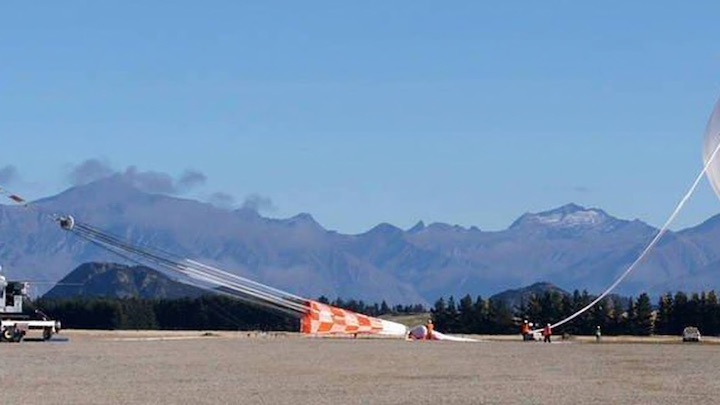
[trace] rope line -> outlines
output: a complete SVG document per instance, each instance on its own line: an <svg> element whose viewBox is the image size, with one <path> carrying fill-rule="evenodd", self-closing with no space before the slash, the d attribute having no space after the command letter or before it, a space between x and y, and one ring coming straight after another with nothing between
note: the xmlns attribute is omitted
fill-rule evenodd
<svg viewBox="0 0 720 405"><path fill-rule="evenodd" d="M133 257L149 262L195 281L196 283L183 282L239 298L247 302L295 314L303 314L307 312L306 300L288 293L261 284L207 265L153 248L142 248L124 241L114 236L83 223L75 223L69 231L94 244L130 260L137 262Z"/></svg>
<svg viewBox="0 0 720 405"><path fill-rule="evenodd" d="M246 303L298 317L302 317L311 310L307 300L296 295L271 287L205 264L172 253L155 247L141 246L128 242L124 239L86 223L77 222L70 216L63 216L48 213L17 194L0 187L0 193L16 205L28 210L36 212L59 224L62 229L69 231L80 238L131 262L139 264L148 264L183 283L241 300Z"/></svg>
<svg viewBox="0 0 720 405"><path fill-rule="evenodd" d="M675 209L667 220L657 233L633 263L609 286L606 290L587 305L568 317L551 325L553 329L566 323L574 319L590 309L603 299L615 289L645 258L667 232L669 228L687 202L694 193L713 162L720 151L720 141L707 160L703 168L689 189L677 205ZM538 329L532 332L542 331Z"/></svg>

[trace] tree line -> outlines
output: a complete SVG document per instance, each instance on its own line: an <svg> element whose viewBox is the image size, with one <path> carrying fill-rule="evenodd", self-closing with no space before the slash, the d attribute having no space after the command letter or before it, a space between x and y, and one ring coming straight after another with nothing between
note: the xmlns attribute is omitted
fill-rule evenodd
<svg viewBox="0 0 720 405"><path fill-rule="evenodd" d="M632 335L645 336L654 334L679 335L686 326L697 326L704 335L720 335L720 306L716 292L710 291L688 295L684 292L668 293L660 297L654 309L648 294L642 293L636 298L606 297L579 317L555 330L556 334L586 335L593 334L599 325L603 334L614 335ZM540 295L532 295L514 308L509 308L503 303L491 299L485 300L479 295L475 300L469 294L457 301L452 297L439 299L431 310L436 329L453 333L480 334L508 334L519 333L519 325L525 320L535 323L538 327L564 319L592 302L596 298L585 292L576 291L569 295L549 291Z"/></svg>
<svg viewBox="0 0 720 405"><path fill-rule="evenodd" d="M393 306L388 305L384 299L380 304L376 303L370 304L366 303L362 300L357 300L351 299L346 301L341 298L337 298L331 301L325 296L320 296L317 301L321 303L330 305L336 307L345 309L369 316L376 317L384 315L392 315L415 314L424 313L428 311L422 304L406 305L402 305L398 304Z"/></svg>
<svg viewBox="0 0 720 405"><path fill-rule="evenodd" d="M133 298L95 298L39 299L33 303L50 317L62 321L64 327L86 329L154 329L177 330L262 330L299 331L299 319L282 313L271 312L229 297L217 295L207 295L197 298L165 299L154 300ZM697 326L704 335L720 335L720 304L714 291L689 294L682 292L662 295L654 307L648 294L644 293L637 297L621 298L617 296L606 298L579 317L555 330L555 334L592 335L598 325L606 335L679 335L686 326ZM563 319L589 304L595 298L585 291L575 291L570 295L553 292L529 296L512 309L501 301L466 295L457 302L453 296L438 299L430 311L437 330L450 333L479 334L516 334L523 320L528 320L539 326ZM385 302L369 304L361 300L344 300L340 298L331 301L326 297L320 297L317 301L371 316L396 315L425 313L427 309L420 305L389 305Z"/></svg>
<svg viewBox="0 0 720 405"><path fill-rule="evenodd" d="M125 329L162 330L249 330L298 331L300 327L298 318L254 306L230 297L218 295L207 295L197 298L165 299L113 298L95 298L79 297L60 299L40 299L32 303L50 318L60 320L65 328L119 330ZM384 301L379 304L368 304L361 300L344 300L340 298L331 301L326 297L320 297L317 301L371 316L391 314L421 313L427 310L421 305L402 305L390 306Z"/></svg>
<svg viewBox="0 0 720 405"><path fill-rule="evenodd" d="M134 298L90 298L82 297L62 299L39 299L33 303L52 319L60 320L64 328L119 330L123 329L174 330L232 330L299 331L299 319L280 313L273 312L253 306L229 297L217 295L207 295L196 298L166 299L155 300Z"/></svg>

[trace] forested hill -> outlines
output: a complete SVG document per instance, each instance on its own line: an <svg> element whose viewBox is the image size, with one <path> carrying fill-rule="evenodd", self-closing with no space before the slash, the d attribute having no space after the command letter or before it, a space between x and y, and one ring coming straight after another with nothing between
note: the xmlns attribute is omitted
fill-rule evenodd
<svg viewBox="0 0 720 405"><path fill-rule="evenodd" d="M66 276L42 297L52 299L86 297L119 298L160 299L193 298L209 293L205 290L175 281L160 272L145 266L131 266L114 263L102 263L93 262L82 264Z"/></svg>

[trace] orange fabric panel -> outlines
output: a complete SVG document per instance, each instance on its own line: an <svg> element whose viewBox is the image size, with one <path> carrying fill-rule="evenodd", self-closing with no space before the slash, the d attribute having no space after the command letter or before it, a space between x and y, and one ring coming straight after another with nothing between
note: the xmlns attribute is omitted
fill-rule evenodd
<svg viewBox="0 0 720 405"><path fill-rule="evenodd" d="M301 332L308 334L348 334L365 333L369 334L378 333L383 330L382 321L379 319L370 317L350 311L334 307L314 301L309 301L308 311L302 320Z"/></svg>

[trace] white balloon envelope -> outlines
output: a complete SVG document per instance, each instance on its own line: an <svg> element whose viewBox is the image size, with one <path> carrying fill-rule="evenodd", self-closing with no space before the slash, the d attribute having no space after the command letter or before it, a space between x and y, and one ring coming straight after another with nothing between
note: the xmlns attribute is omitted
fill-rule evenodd
<svg viewBox="0 0 720 405"><path fill-rule="evenodd" d="M720 197L720 158L716 157L713 157L720 142L720 100L715 106L707 125L704 137L703 146L703 161L707 168L706 174L708 179L716 194ZM711 159L713 160L708 166L708 163Z"/></svg>

